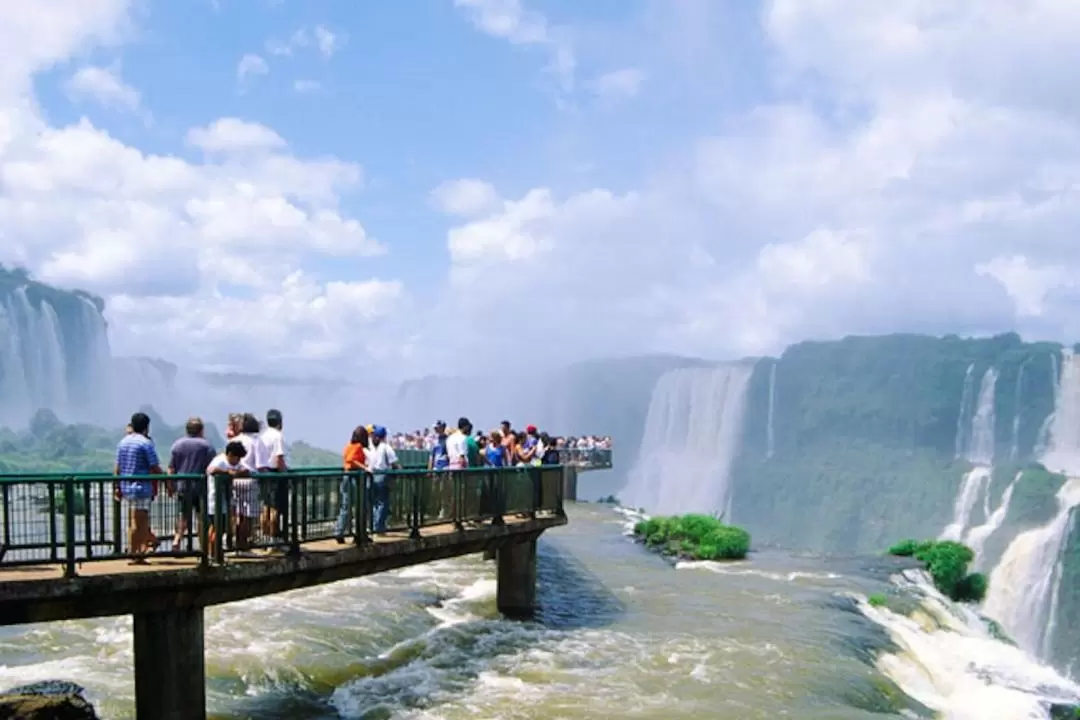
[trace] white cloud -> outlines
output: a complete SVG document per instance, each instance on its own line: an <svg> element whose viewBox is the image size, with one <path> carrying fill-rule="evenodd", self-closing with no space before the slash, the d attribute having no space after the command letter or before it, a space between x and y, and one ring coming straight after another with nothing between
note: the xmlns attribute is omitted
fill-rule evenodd
<svg viewBox="0 0 1080 720"><path fill-rule="evenodd" d="M325 57L329 58L343 46L344 40L324 26L318 24L314 30L315 37L320 53Z"/></svg>
<svg viewBox="0 0 1080 720"><path fill-rule="evenodd" d="M272 38L266 41L266 49L269 54L277 56L291 57L296 50L306 48L310 43L310 38L308 32L305 28L300 28L291 35L288 40L283 41Z"/></svg>
<svg viewBox="0 0 1080 720"><path fill-rule="evenodd" d="M601 75L592 84L593 91L600 97L604 99L612 99L631 98L637 95L644 80L644 72L637 68L624 68Z"/></svg>
<svg viewBox="0 0 1080 720"><path fill-rule="evenodd" d="M294 91L298 93L305 94L318 92L322 87L321 82L310 80L296 80L293 84Z"/></svg>
<svg viewBox="0 0 1080 720"><path fill-rule="evenodd" d="M1075 287L1077 283L1062 266L1033 267L1023 255L998 256L988 262L978 264L975 269L978 274L992 277L1001 284L1015 304L1017 315L1035 317L1043 315L1046 310L1046 298L1054 290L1065 287Z"/></svg>
<svg viewBox="0 0 1080 720"><path fill-rule="evenodd" d="M248 122L235 118L220 118L208 126L189 129L186 138L186 142L207 152L261 151L282 148L286 146L284 139L271 129L261 124Z"/></svg>
<svg viewBox="0 0 1080 720"><path fill-rule="evenodd" d="M251 76L260 75L266 75L269 71L269 67L265 60L259 55L250 53L244 55L238 63L237 72L237 80L242 83Z"/></svg>
<svg viewBox="0 0 1080 720"><path fill-rule="evenodd" d="M573 48L563 29L553 27L542 14L525 9L519 0L454 0L454 5L466 12L471 22L478 30L516 45L545 47L551 55L547 69L555 75L560 86L565 91L572 90L577 62Z"/></svg>
<svg viewBox="0 0 1080 720"><path fill-rule="evenodd" d="M107 107L115 107L137 112L140 108L140 96L137 90L123 82L117 69L88 66L79 69L69 80L66 85L66 91L74 100L91 99Z"/></svg>
<svg viewBox="0 0 1080 720"><path fill-rule="evenodd" d="M431 199L435 207L444 213L466 217L476 215L491 209L499 202L499 197L493 186L481 180L465 178L442 183L431 192Z"/></svg>
<svg viewBox="0 0 1080 720"><path fill-rule="evenodd" d="M31 75L94 45L119 38L126 27L127 3L96 0L38 3L16 11L0 5L0 36L7 40L0 89L0 262L23 265L44 282L85 288L105 296L113 346L121 353L158 355L186 363L233 367L294 366L313 359L363 363L370 352L393 364L398 330L391 316L408 308L409 298L399 280L376 277L367 264L387 249L341 207L343 199L362 184L360 166L332 158L306 159L290 154L283 138L267 126L226 117L187 132L186 142L208 153L202 162L143 152L125 144L85 119L67 126L49 127L33 101ZM102 96L118 103L125 97L115 84ZM83 72L79 90L111 86L88 82Z"/></svg>

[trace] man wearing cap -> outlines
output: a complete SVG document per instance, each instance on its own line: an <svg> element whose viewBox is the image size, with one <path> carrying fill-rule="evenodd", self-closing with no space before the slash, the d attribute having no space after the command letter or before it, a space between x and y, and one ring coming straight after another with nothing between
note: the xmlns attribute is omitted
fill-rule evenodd
<svg viewBox="0 0 1080 720"><path fill-rule="evenodd" d="M539 441L538 428L534 425L528 425L526 428L526 434L521 451L521 460L526 464L531 464L536 456L539 448Z"/></svg>
<svg viewBox="0 0 1080 720"><path fill-rule="evenodd" d="M387 432L386 427L375 425L370 437L371 450L367 455L368 467L372 473L371 498L373 532L377 533L386 532L389 513L389 479L385 471L389 469L399 469L400 467L396 453L386 440Z"/></svg>

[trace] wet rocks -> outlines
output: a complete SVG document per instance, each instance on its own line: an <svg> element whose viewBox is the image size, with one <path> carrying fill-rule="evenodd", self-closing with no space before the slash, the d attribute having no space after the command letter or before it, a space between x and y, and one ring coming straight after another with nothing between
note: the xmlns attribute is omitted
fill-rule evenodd
<svg viewBox="0 0 1080 720"><path fill-rule="evenodd" d="M61 681L46 681L13 688L0 694L0 720L100 720L92 705L84 697L84 689L77 684Z"/></svg>

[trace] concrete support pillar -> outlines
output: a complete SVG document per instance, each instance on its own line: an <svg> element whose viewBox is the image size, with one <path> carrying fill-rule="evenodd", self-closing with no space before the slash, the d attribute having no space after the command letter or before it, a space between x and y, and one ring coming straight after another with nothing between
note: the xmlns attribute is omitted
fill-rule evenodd
<svg viewBox="0 0 1080 720"><path fill-rule="evenodd" d="M204 638L204 620L202 608L138 613L134 615L134 647L136 710L136 720L206 720Z"/></svg>
<svg viewBox="0 0 1080 720"><path fill-rule="evenodd" d="M532 617L535 610L537 563L537 540L534 538L525 542L509 543L499 548L497 555L497 609L505 616L515 619L527 619Z"/></svg>
<svg viewBox="0 0 1080 720"><path fill-rule="evenodd" d="M577 466L568 465L563 467L563 498L564 502L577 502L578 469Z"/></svg>
<svg viewBox="0 0 1080 720"><path fill-rule="evenodd" d="M492 560L496 560L497 556L497 549L492 548L484 551L483 554L483 558L485 561Z"/></svg>

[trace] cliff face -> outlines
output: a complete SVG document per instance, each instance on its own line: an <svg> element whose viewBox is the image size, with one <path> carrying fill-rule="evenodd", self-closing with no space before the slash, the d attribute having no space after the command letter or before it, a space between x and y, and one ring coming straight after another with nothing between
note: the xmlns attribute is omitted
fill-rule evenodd
<svg viewBox="0 0 1080 720"><path fill-rule="evenodd" d="M1054 410L1061 355L1061 346L1044 343L1027 344L1013 334L987 339L969 340L902 335L794 345L777 360L765 359L757 363L749 388L742 446L733 470L734 517L753 531L755 540L828 552L866 552L880 550L903 536L936 536L950 522L960 481L973 465L1017 468L1035 459L1050 440L1048 419ZM1001 493L1007 473L995 473L994 492Z"/></svg>
<svg viewBox="0 0 1080 720"><path fill-rule="evenodd" d="M90 420L106 397L110 378L110 357L102 299L81 291L65 291L33 281L23 270L7 270L0 265L0 424L24 424L36 409L49 408L66 417Z"/></svg>

